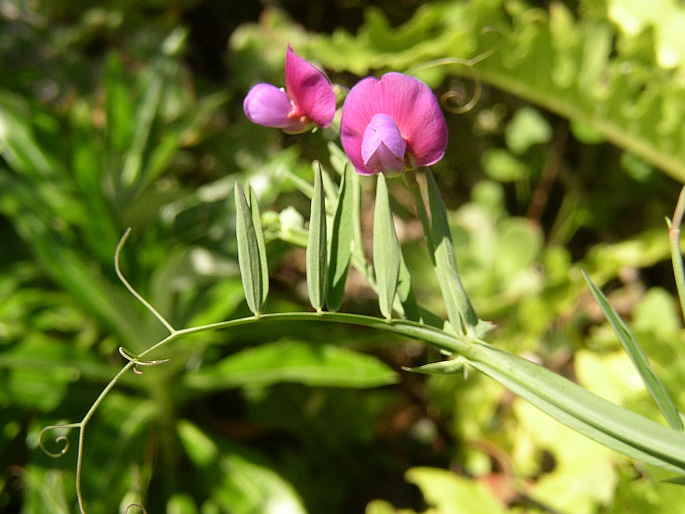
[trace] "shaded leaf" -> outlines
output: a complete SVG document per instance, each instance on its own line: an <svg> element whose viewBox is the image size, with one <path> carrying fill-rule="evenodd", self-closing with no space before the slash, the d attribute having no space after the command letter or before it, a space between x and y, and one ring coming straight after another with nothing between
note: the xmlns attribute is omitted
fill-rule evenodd
<svg viewBox="0 0 685 514"><path fill-rule="evenodd" d="M398 375L389 367L373 357L333 345L288 340L265 344L256 347L243 350L223 360L209 370L188 375L185 380L188 386L204 389L214 389L250 385L266 386L278 382L292 382L315 386L348 387L373 387L395 383Z"/></svg>
<svg viewBox="0 0 685 514"><path fill-rule="evenodd" d="M295 514L307 514L301 500L291 485L287 482L262 459L246 451L242 448L203 433L196 425L186 421L182 421L177 424L177 431L179 438L205 487L209 489L209 498L204 504L202 512L231 512L237 514L280 514L284 512Z"/></svg>
<svg viewBox="0 0 685 514"><path fill-rule="evenodd" d="M307 286L311 306L319 312L322 311L325 302L328 277L327 260L327 237L325 195L321 168L319 165L315 172L314 191L311 203L311 211L309 227L308 245L306 251Z"/></svg>
<svg viewBox="0 0 685 514"><path fill-rule="evenodd" d="M478 319L463 288L457 271L457 267L447 214L436 182L430 171L426 171L428 186L428 200L431 216L431 232L430 237L432 241L434 256L434 264L436 268L440 288L447 312L449 321L453 328L462 334L472 333L478 324Z"/></svg>
<svg viewBox="0 0 685 514"><path fill-rule="evenodd" d="M261 313L268 291L268 270L266 266L266 257L264 251L264 243L257 203L253 191L249 188L251 203L249 203L240 184L236 182L235 187L236 219L236 237L237 241L239 266L246 300L251 311L257 316Z"/></svg>
<svg viewBox="0 0 685 514"><path fill-rule="evenodd" d="M326 301L327 308L332 311L338 310L342 303L344 295L345 285L351 257L351 249L353 234L353 210L354 206L353 199L354 193L351 188L351 174L354 173L351 166L346 166L343 173L339 190L336 208L333 219L330 246L330 255L328 275L328 282Z"/></svg>

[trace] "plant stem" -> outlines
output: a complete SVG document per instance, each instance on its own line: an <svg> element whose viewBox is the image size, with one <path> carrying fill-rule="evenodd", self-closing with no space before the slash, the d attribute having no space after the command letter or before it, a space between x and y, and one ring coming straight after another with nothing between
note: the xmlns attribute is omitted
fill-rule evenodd
<svg viewBox="0 0 685 514"><path fill-rule="evenodd" d="M681 314L685 317L685 273L682 254L680 250L680 229L685 211L685 186L681 190L672 221L667 218L667 222L669 229L669 234L672 262L677 289L681 307Z"/></svg>
<svg viewBox="0 0 685 514"><path fill-rule="evenodd" d="M432 263L435 265L434 242L431 236L432 232L430 221L426 208L423 196L420 187L416 178L416 170L413 167L405 172L404 176L406 180L406 183L415 203L417 211L417 215L422 225L429 254Z"/></svg>

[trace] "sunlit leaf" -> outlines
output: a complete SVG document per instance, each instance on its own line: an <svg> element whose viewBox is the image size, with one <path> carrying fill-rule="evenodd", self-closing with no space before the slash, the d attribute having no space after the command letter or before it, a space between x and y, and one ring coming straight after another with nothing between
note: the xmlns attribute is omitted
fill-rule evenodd
<svg viewBox="0 0 685 514"><path fill-rule="evenodd" d="M647 388L671 427L677 430L683 431L683 424L671 398L663 383L656 374L641 346L633 334L617 313L601 290L597 287L588 274L584 273L584 277L592 294L598 303L602 311L614 330L625 351L630 357Z"/></svg>
<svg viewBox="0 0 685 514"><path fill-rule="evenodd" d="M555 463L553 469L542 471L538 469L531 470L531 474L539 475L538 479L531 483L529 491L533 497L552 509L570 512L590 512L612 501L618 477L617 466L618 455L556 422L528 403L517 398L513 407L519 422L515 439L521 446L518 451L532 446L538 456L544 452L549 453ZM569 488L569 482L573 482L573 488Z"/></svg>
<svg viewBox="0 0 685 514"><path fill-rule="evenodd" d="M581 433L608 447L632 457L672 471L685 471L685 435L681 432L668 428L620 407L591 393L553 372L515 355L487 346L482 358L469 358L470 365L496 380L552 417Z"/></svg>
<svg viewBox="0 0 685 514"><path fill-rule="evenodd" d="M407 480L419 486L427 503L433 507L436 513L445 514L449 513L470 514L503 514L507 511L504 506L494 495L485 483L472 480L443 469L422 467L409 469L405 475Z"/></svg>
<svg viewBox="0 0 685 514"><path fill-rule="evenodd" d="M518 155L524 154L531 146L548 143L552 136L552 129L547 121L542 116L539 111L531 107L524 107L516 111L513 118L507 125L505 129L505 138L507 145L511 151Z"/></svg>

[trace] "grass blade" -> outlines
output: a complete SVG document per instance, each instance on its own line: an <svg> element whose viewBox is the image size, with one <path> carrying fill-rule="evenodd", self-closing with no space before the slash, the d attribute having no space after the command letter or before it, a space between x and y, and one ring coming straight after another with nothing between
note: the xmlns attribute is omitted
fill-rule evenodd
<svg viewBox="0 0 685 514"><path fill-rule="evenodd" d="M683 425L673 402L664 385L651 366L647 357L636 338L611 305L606 297L587 274L583 272L584 277L592 294L615 332L624 349L631 359L647 388L669 424L672 428L681 431L683 430Z"/></svg>

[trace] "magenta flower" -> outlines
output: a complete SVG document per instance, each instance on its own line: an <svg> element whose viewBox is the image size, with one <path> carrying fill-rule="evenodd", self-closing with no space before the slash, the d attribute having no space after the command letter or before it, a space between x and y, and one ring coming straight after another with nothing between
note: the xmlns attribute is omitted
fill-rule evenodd
<svg viewBox="0 0 685 514"><path fill-rule="evenodd" d="M362 80L351 89L344 103L341 124L341 140L343 148L359 174L368 175L379 173L394 174L400 173L408 166L429 166L439 161L444 155L447 143L447 126L438 102L429 87L417 79L400 73L390 72L378 79L371 77Z"/></svg>
<svg viewBox="0 0 685 514"><path fill-rule="evenodd" d="M336 99L331 84L323 73L304 59L295 54L289 44L285 62L285 89L269 84L261 83L253 86L246 97L243 105L245 114L250 121L263 126L279 128L288 133L302 133L315 124L324 128L329 126L333 119L336 109Z"/></svg>

